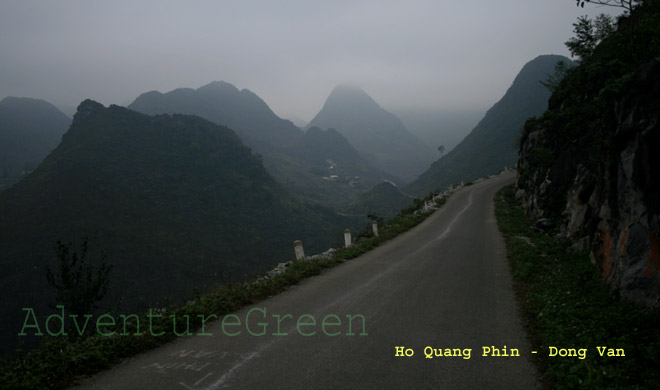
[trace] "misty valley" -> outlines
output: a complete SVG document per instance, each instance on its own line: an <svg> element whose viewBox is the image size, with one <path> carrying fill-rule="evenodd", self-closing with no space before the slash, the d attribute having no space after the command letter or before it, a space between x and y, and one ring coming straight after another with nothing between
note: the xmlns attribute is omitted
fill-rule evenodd
<svg viewBox="0 0 660 390"><path fill-rule="evenodd" d="M546 45L507 54L517 65L486 64L473 53L487 54L490 48L472 48L461 64L479 81L481 69L508 75L487 109L453 106L421 87L415 96L401 96L401 68L424 73L425 69L394 49L401 39L424 49L425 56L453 56L405 36L381 31L369 40L369 50L388 46L381 58L356 65L350 82L327 81L319 75L348 60L338 52L359 52L348 39L336 46L336 62L305 55L307 70L295 76L311 87L302 106L323 101L309 121L276 109L298 85L272 84L282 64L240 78L228 54L220 65L207 61L214 48L170 37L158 42L171 46L168 56L185 57L189 50L204 48L184 72L197 78L177 78L152 65L150 85L120 104L105 104L103 85L113 93L123 85L109 76L102 84L82 71L79 78L97 90L62 111L71 94L61 87L62 102L7 93L0 101L0 313L0 388L121 388L152 380L154 388L214 389L232 385L286 388L298 378L301 386L342 388L418 384L417 389L458 383L473 388L510 387L512 382L528 388L655 388L660 382L651 374L660 362L660 184L660 59L659 0L576 2L579 10L595 4L623 9L619 15L579 16L566 46L572 58L557 54L530 55ZM328 13L328 25L318 22L295 37L220 30L228 21L176 25L182 30L206 27L219 42L233 34L249 42L259 36L273 51L289 39L303 46L316 33L342 34L354 18ZM421 80L424 85L440 84L457 102L474 87L439 77L446 69L432 69L441 81ZM122 42L127 54L144 49L139 34ZM416 26L403 12L390 15L391 25ZM263 9L253 16L267 29L278 30ZM480 356L516 359L469 359L474 345L482 345ZM227 338L222 343L202 340L210 331ZM244 45L252 64L266 63ZM268 364L284 368L260 379ZM19 6L1 5L22 15L34 15ZM136 373L110 376L132 365ZM290 373L291 366L305 373L302 379ZM44 97L53 88L43 77ZM371 37L369 29L359 29L361 39ZM19 80L0 92L18 90ZM293 55L288 66L302 61Z"/></svg>

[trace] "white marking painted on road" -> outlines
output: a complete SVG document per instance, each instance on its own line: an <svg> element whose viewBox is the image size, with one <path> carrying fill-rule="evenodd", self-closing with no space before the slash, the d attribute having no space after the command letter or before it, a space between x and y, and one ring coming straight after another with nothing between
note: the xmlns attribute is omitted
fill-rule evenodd
<svg viewBox="0 0 660 390"><path fill-rule="evenodd" d="M434 241L439 241L445 238L451 230L453 226L457 221L459 217L467 211L472 204L472 196L474 192L475 191L471 191L469 195L468 202L468 203L460 212L456 214L444 231L444 232L437 237Z"/></svg>
<svg viewBox="0 0 660 390"><path fill-rule="evenodd" d="M459 212L452 219L443 233L434 240L429 242L420 248L404 257L397 262L392 264L364 283L357 286L351 291L326 305L316 310L315 313L323 312L329 308L353 296L359 291L363 290L370 285L387 274L395 267L424 251L431 245L437 241L444 239L461 215L465 213L472 205L472 196L474 191L470 191L467 205ZM227 382L233 377L235 372L255 357L259 356L266 350L284 338L278 338L270 341L258 348L247 357L235 364L227 371L215 382L209 386L204 388L204 390L213 390L222 387L226 387ZM293 331L296 327L291 327L287 332Z"/></svg>
<svg viewBox="0 0 660 390"><path fill-rule="evenodd" d="M208 373L203 377L193 384L193 386L197 386L207 378L215 373L211 372L209 373ZM179 382L179 384L187 389L191 390L195 390L195 387L192 387L183 382Z"/></svg>
<svg viewBox="0 0 660 390"><path fill-rule="evenodd" d="M209 373L205 376L196 382L195 383L194 385L198 385L209 376L213 374L213 372Z"/></svg>
<svg viewBox="0 0 660 390"><path fill-rule="evenodd" d="M234 365L227 371L215 382L209 386L203 389L206 390L211 390L216 389L225 384L229 380L234 376L234 372L267 349L277 341L282 339L274 339L258 348L257 347L257 351L247 354L241 355L242 360Z"/></svg>
<svg viewBox="0 0 660 390"><path fill-rule="evenodd" d="M335 305L353 296L359 291L361 291L368 287L376 281L392 271L396 267L400 266L400 264L404 263L409 259L416 256L420 253L426 250L429 246L442 239L450 232L451 228L458 219L472 204L472 195L474 191L471 191L468 199L468 203L450 222L448 226L445 230L439 237L432 241L428 242L423 246L419 248L415 251L410 253L397 262L393 263L367 281L357 286L352 290L328 304L317 310L316 313L322 312Z"/></svg>
<svg viewBox="0 0 660 390"><path fill-rule="evenodd" d="M210 372L193 384L193 386L197 386L207 378L215 373L212 372ZM195 387L192 387L183 382L179 382L179 384L187 389L191 390L195 390Z"/></svg>

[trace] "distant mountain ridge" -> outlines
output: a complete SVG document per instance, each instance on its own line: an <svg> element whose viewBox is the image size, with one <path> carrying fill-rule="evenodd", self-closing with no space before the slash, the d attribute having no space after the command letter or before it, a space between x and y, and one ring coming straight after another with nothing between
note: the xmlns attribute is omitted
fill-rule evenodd
<svg viewBox="0 0 660 390"><path fill-rule="evenodd" d="M369 213L373 213L380 217L387 218L391 218L395 216L403 209L411 205L414 199L404 194L391 182L384 181L358 197L358 199L352 203L347 211L353 215L366 215Z"/></svg>
<svg viewBox="0 0 660 390"><path fill-rule="evenodd" d="M167 303L166 299L179 300L191 295L193 289L239 279L293 256L293 241L300 238L310 253L324 250L335 244L350 221L320 207L308 207L287 193L267 172L261 163L231 130L198 117L180 114L149 116L118 106L105 107L88 99L80 105L71 126L58 146L35 171L16 185L0 194L0 261L3 272L0 276L0 291L13 299L2 301L2 335L15 335L20 326L21 307L46 308L54 293L46 283L44 267L55 262L53 248L56 240L77 242L87 235L93 253L107 252L108 262L114 266L110 278L110 291L115 300L123 296L122 308L126 309Z"/></svg>
<svg viewBox="0 0 660 390"><path fill-rule="evenodd" d="M308 129L303 137L296 146L295 153L304 158L304 160L314 163L323 163L331 155L336 159L356 163L360 162L361 158L360 154L350 144L347 139L334 129L323 130L315 126Z"/></svg>
<svg viewBox="0 0 660 390"><path fill-rule="evenodd" d="M166 113L176 113L197 115L215 123L228 127L236 131L243 140L245 144L254 149L261 152L264 147L264 142L276 147L287 147L292 145L303 136L303 132L290 121L279 118L262 99L247 89L240 90L230 83L222 81L214 81L197 89L187 88L180 88L163 94L157 91L153 91L142 94L132 103L127 107L136 111L151 115Z"/></svg>
<svg viewBox="0 0 660 390"><path fill-rule="evenodd" d="M347 138L350 143L369 161L378 168L408 182L417 177L435 158L433 151L410 132L396 116L380 107L373 98L357 86L342 84L334 88L328 97L323 107L309 125L321 128L334 128Z"/></svg>
<svg viewBox="0 0 660 390"><path fill-rule="evenodd" d="M483 118L471 132L450 152L432 164L430 168L405 189L412 194L421 195L443 188L450 184L458 184L461 180L469 181L498 172L506 166L514 167L518 157L516 141L520 136L522 127L528 118L539 115L546 110L550 92L540 83L555 73L554 67L559 60L569 64L573 61L560 55L541 55L524 65L503 97L489 109Z"/></svg>
<svg viewBox="0 0 660 390"><path fill-rule="evenodd" d="M197 89L181 88L167 93L151 92L140 95L128 108L150 115L168 113L179 113L196 115L218 124L227 126L236 131L246 145L262 155L264 165L270 174L290 191L304 200L338 209L347 205L361 193L384 179L394 178L376 169L363 159L339 132L301 131L292 122L280 118L254 93L246 89L240 90L231 84L223 81L215 81ZM334 171L330 173L327 158L335 163ZM332 175L339 177L327 180Z"/></svg>
<svg viewBox="0 0 660 390"><path fill-rule="evenodd" d="M0 101L0 176L6 176L16 180L23 176L23 172L33 170L59 143L62 136L72 120L51 104L43 100L29 98L7 97Z"/></svg>

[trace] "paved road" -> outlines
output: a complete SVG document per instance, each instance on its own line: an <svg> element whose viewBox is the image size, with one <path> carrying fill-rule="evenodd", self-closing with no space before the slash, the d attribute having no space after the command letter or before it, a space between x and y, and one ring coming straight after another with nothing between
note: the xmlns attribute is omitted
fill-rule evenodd
<svg viewBox="0 0 660 390"><path fill-rule="evenodd" d="M93 389L389 389L531 389L539 387L536 371L530 362L531 352L519 319L505 253L505 247L494 218L492 198L498 188L513 181L513 174L505 174L456 192L443 207L421 225L365 255L313 277L279 295L236 313L243 325L222 327L220 322L211 323L207 331L213 335L184 337L158 349L131 359L119 366L86 381L81 388ZM483 346L499 348L501 355L519 350L520 357L482 357ZM426 346L444 353L447 347L461 356L425 357ZM254 334L266 329L267 336L250 335L244 323L249 312L248 325ZM403 347L410 356L396 357L397 347ZM277 332L277 316L282 319L279 331L288 335L272 336ZM296 325L299 318L302 323L316 321L316 325ZM241 335L232 337L227 334L241 330Z"/></svg>

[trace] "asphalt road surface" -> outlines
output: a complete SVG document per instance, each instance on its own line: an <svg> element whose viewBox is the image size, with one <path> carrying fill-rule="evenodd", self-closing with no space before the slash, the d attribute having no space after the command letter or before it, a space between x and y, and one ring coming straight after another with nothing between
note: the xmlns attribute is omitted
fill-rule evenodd
<svg viewBox="0 0 660 390"><path fill-rule="evenodd" d="M281 294L242 310L225 320L208 323L204 335L182 337L153 351L131 358L119 366L84 381L79 388L91 389L391 389L532 389L540 387L516 304L503 240L495 221L492 198L498 189L514 180L513 174L507 173L457 191L444 206L419 226L366 254L306 280ZM489 347L488 356L484 356L484 347Z"/></svg>

